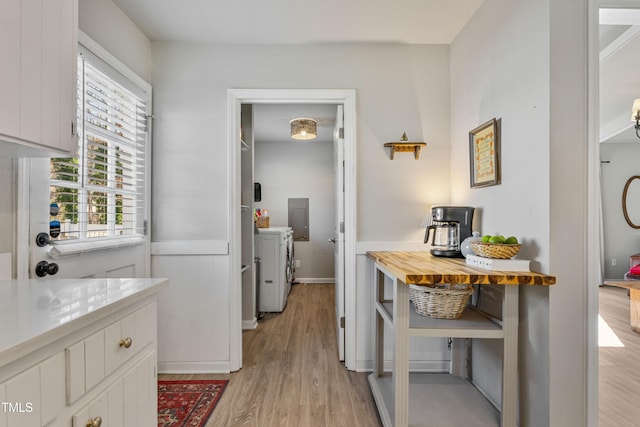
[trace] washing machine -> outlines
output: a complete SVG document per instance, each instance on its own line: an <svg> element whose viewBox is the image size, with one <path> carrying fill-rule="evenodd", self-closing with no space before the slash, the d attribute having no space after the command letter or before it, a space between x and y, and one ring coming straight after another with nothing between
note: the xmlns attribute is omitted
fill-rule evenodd
<svg viewBox="0 0 640 427"><path fill-rule="evenodd" d="M282 312L285 307L293 278L292 242L292 229L287 227L258 228L259 233L255 237L255 246L256 256L261 259L260 279L258 283L258 312Z"/></svg>

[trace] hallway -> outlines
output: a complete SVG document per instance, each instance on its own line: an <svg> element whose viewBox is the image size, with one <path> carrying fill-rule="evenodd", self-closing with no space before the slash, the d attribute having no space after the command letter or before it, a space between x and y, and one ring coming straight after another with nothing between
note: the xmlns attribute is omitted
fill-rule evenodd
<svg viewBox="0 0 640 427"><path fill-rule="evenodd" d="M204 375L190 376L194 378L230 378L230 383L205 427L238 426L319 426L370 427L380 425L377 413L367 381L367 373L348 372L338 360L335 327L334 298L334 284L304 284L294 286L288 300L288 304L283 313L267 313L256 330L243 331L243 369L228 376ZM162 375L162 379L186 378L178 375Z"/></svg>

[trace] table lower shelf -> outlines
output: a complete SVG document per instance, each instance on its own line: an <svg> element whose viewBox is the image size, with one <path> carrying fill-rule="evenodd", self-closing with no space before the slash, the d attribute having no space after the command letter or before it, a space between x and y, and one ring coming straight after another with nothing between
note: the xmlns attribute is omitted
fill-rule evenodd
<svg viewBox="0 0 640 427"><path fill-rule="evenodd" d="M469 382L461 378L447 374L419 373L410 373L409 378L409 426L416 427L448 427L455 426L498 427L500 423L500 414L482 394ZM380 378L370 373L368 380L384 427L392 426L395 414L394 407L393 377L389 372Z"/></svg>

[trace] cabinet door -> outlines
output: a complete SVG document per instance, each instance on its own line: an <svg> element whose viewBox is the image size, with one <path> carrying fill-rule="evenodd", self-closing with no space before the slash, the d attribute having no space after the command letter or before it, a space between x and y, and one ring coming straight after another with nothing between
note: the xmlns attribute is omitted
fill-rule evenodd
<svg viewBox="0 0 640 427"><path fill-rule="evenodd" d="M7 427L7 412L3 410L0 410L0 427ZM5 402L7 401L6 396L6 388L5 384L0 384L0 402Z"/></svg>
<svg viewBox="0 0 640 427"><path fill-rule="evenodd" d="M19 98L20 92L18 83L20 79L20 21L20 13L21 7L19 0L2 0L0 4L0 57L2 61L0 68L0 134L15 136L19 135Z"/></svg>
<svg viewBox="0 0 640 427"><path fill-rule="evenodd" d="M40 393L40 382L39 367L36 366L28 370L7 381L6 386L6 401L8 404L7 409L3 408L3 411L7 411L7 422L9 426L32 427L41 427L40 410L41 410Z"/></svg>
<svg viewBox="0 0 640 427"><path fill-rule="evenodd" d="M90 422L95 421L99 418L102 426L108 426L113 425L109 422L108 407L108 396L106 392L92 401L75 414L72 416L72 427L86 427L87 425L91 425Z"/></svg>
<svg viewBox="0 0 640 427"><path fill-rule="evenodd" d="M40 383L41 415L42 425L49 425L50 422L57 417L61 409L65 407L65 361L64 354L62 352L40 364Z"/></svg>
<svg viewBox="0 0 640 427"><path fill-rule="evenodd" d="M0 55L2 62L0 69L0 139L14 143L16 153L37 155L39 151L46 155L53 150L63 153L74 153L76 145L75 129L76 113L77 27L78 0L3 0L0 4ZM4 151L11 154L11 143ZM38 150L37 145L46 150Z"/></svg>
<svg viewBox="0 0 640 427"><path fill-rule="evenodd" d="M157 425L157 382L155 372L155 352L152 352L127 373L123 378L124 394L124 427L132 427Z"/></svg>
<svg viewBox="0 0 640 427"><path fill-rule="evenodd" d="M40 75L42 91L39 116L42 130L41 139L42 144L71 153L76 152L76 140L74 136L76 122L77 36L77 0L47 0L42 3L42 70Z"/></svg>

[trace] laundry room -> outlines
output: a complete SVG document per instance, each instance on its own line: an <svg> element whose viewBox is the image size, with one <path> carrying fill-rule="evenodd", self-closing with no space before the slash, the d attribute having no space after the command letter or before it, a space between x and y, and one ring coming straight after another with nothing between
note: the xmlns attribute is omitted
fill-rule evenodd
<svg viewBox="0 0 640 427"><path fill-rule="evenodd" d="M333 104L257 104L243 107L243 140L246 146L243 156L243 188L250 188L246 185L247 175L253 175L253 199L251 204L254 220L260 218L254 231L255 280L243 280L245 289L255 283L255 312L249 299L252 292L243 291L243 325L246 330L256 324L251 318L254 311L257 319L262 312L280 312L286 308L286 298L292 285L307 284L334 283L334 260L336 220L336 171L334 143L337 106ZM303 132L310 132L305 136L295 137L299 126ZM243 193L243 205L249 207L248 197ZM293 234L290 242L286 232L290 227ZM311 124L314 129L306 129Z"/></svg>

